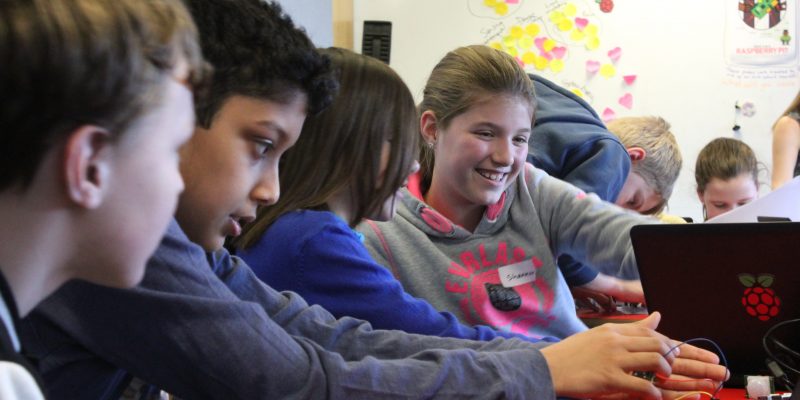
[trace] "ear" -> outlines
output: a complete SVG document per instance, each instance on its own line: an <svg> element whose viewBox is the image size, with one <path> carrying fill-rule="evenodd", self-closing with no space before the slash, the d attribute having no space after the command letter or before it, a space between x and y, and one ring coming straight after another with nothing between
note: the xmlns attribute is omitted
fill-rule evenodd
<svg viewBox="0 0 800 400"><path fill-rule="evenodd" d="M643 148L639 147L630 147L626 149L631 161L640 161L645 159L646 157L646 152Z"/></svg>
<svg viewBox="0 0 800 400"><path fill-rule="evenodd" d="M428 111L423 112L420 118L420 130L424 141L428 143L432 143L436 142L438 133L438 128L437 119L434 112L430 110L426 110Z"/></svg>
<svg viewBox="0 0 800 400"><path fill-rule="evenodd" d="M83 125L76 129L68 136L64 150L65 154L62 165L64 173L66 192L69 199L77 205L89 209L97 208L101 203L108 184L110 171L111 139L109 134L105 129L92 125Z"/></svg>

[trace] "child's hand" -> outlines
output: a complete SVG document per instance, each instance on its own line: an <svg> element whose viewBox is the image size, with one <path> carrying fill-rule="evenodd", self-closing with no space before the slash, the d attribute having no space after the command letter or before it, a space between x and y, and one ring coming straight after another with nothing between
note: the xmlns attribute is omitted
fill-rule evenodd
<svg viewBox="0 0 800 400"><path fill-rule="evenodd" d="M644 295L642 286L640 280L623 280L603 274L602 273L597 275L595 279L580 287L607 294L621 301L633 303L644 303Z"/></svg>
<svg viewBox="0 0 800 400"><path fill-rule="evenodd" d="M662 376L669 376L673 372L670 364L674 361L677 354L683 351L673 352L664 357L672 345L672 341L655 331L661 316L657 312L642 320L626 324L607 324L575 335L541 350L548 364L557 396L580 397L589 397L607 394L625 394L647 399L662 399L662 392L652 382L631 375L631 371L652 371Z"/></svg>
<svg viewBox="0 0 800 400"><path fill-rule="evenodd" d="M720 384L720 382L727 380L729 376L727 369L719 364L719 359L717 355L711 352L696 347L691 345L680 345L681 352L672 365L673 375L668 377L657 377L655 381L658 386L667 389L685 391L699 391L714 392ZM672 346L679 345L674 340Z"/></svg>
<svg viewBox="0 0 800 400"><path fill-rule="evenodd" d="M678 343L655 331L660 320L660 314L654 313L643 320L627 324L607 324L570 337L559 343L543 348L542 352L549 366L557 395L577 397L599 396L612 398L634 396L649 399L676 398L686 393L681 392L702 390L711 392L715 390L721 380L727 379L727 370L718 364L718 357L711 352L689 345L684 345L671 352L666 353ZM653 382L630 375L634 371L653 371L659 376Z"/></svg>

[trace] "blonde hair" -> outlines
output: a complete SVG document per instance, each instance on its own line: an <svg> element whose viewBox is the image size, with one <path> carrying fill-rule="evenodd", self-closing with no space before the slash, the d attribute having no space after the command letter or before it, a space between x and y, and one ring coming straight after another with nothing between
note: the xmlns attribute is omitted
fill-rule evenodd
<svg viewBox="0 0 800 400"><path fill-rule="evenodd" d="M528 103L533 114L536 103L533 84L528 76L515 59L506 53L483 45L474 45L458 48L450 52L434 67L423 92L423 99L419 107L419 114L430 110L435 114L438 127L442 129L446 128L453 118L465 112L474 105L489 96L501 94L520 98ZM433 150L421 142L420 173L423 191L429 187L434 165Z"/></svg>
<svg viewBox="0 0 800 400"><path fill-rule="evenodd" d="M662 203L652 211L657 212L663 208L671 195L682 166L682 156L675 137L670 131L670 124L661 117L650 116L642 117L627 117L614 120L607 124L607 128L618 137L626 148L640 147L647 153L644 159L632 165L632 171L636 173L662 197Z"/></svg>

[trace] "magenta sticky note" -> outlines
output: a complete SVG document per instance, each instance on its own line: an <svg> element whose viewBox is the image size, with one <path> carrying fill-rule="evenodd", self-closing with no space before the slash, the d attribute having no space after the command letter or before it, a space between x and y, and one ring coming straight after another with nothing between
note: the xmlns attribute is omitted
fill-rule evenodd
<svg viewBox="0 0 800 400"><path fill-rule="evenodd" d="M618 99L619 104L628 109L631 109L633 104L633 97L631 93L627 93Z"/></svg>

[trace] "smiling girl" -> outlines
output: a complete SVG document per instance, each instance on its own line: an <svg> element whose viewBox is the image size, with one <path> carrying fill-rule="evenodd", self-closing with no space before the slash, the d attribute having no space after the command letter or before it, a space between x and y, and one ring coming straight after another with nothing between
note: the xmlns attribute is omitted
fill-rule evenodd
<svg viewBox="0 0 800 400"><path fill-rule="evenodd" d="M410 178L408 190L398 205L398 217L388 222L371 222L359 228L366 236L366 244L374 258L390 268L409 293L428 300L435 308L455 313L465 323L489 325L499 329L536 337L547 336L565 337L587 328L577 317L571 294L554 261L556 255L567 254L596 267L602 272L628 279L638 278L628 232L631 226L654 220L626 212L549 176L525 162L535 110L535 96L531 81L515 60L506 54L484 46L470 46L453 50L435 67L426 86L420 108L420 125L423 141L420 172Z"/></svg>

